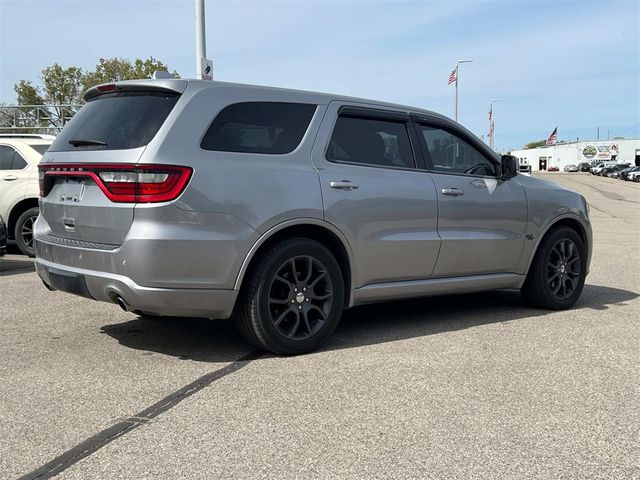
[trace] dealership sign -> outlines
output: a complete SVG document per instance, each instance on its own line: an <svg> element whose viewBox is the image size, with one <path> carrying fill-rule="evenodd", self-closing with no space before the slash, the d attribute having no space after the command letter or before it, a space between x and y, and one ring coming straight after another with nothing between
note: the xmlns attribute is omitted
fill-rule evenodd
<svg viewBox="0 0 640 480"><path fill-rule="evenodd" d="M613 156L617 156L618 152L618 146L614 144L605 144L601 145L588 145L582 150L582 154L585 158L590 160L594 159L601 160L610 160Z"/></svg>

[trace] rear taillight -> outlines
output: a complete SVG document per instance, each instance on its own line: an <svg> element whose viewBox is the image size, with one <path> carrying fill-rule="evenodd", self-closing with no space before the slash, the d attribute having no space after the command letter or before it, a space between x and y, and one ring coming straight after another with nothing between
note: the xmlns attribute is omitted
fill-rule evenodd
<svg viewBox="0 0 640 480"><path fill-rule="evenodd" d="M111 201L121 203L150 203L172 201L182 193L190 178L192 173L191 167L167 165L79 164L40 164L39 169L40 191L41 197L46 197L50 191L56 177L80 177L91 178Z"/></svg>

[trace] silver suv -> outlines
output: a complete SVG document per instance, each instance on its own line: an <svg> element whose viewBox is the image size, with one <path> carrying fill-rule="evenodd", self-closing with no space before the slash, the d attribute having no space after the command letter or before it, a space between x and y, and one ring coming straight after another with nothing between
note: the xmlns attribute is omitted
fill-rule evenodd
<svg viewBox="0 0 640 480"><path fill-rule="evenodd" d="M541 180L518 174L517 158L497 155L470 132L442 115L411 107L325 94L215 82L165 79L100 85L86 92L86 103L45 154L40 165L41 213L35 227L38 273L48 287L119 305L124 309L143 315L234 318L247 341L281 355L305 352L319 347L337 326L343 309L368 303L435 295L498 289L521 289L527 299L541 308L562 309L572 306L580 295L590 263L592 237L587 204L582 196Z"/></svg>

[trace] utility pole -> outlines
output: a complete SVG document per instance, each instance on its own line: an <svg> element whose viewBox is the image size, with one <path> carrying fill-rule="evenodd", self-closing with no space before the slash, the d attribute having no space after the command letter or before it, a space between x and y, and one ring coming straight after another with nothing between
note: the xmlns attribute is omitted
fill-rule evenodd
<svg viewBox="0 0 640 480"><path fill-rule="evenodd" d="M599 140L600 136L600 128L601 127L597 126L597 140Z"/></svg>
<svg viewBox="0 0 640 480"><path fill-rule="evenodd" d="M493 151L494 147L495 127L495 125L493 107L494 102L495 103L500 102L502 101L498 99L492 99L490 102L490 115L491 113L489 120L489 141L490 147Z"/></svg>
<svg viewBox="0 0 640 480"><path fill-rule="evenodd" d="M203 59L206 59L206 45L205 22L205 13L204 0L195 0L195 16L196 38L196 79L203 79Z"/></svg>
<svg viewBox="0 0 640 480"><path fill-rule="evenodd" d="M456 69L455 92L455 119L457 122L458 118L458 106L459 100L458 102L459 82L459 65L463 63L469 63L474 61L469 59L470 60L457 60L456 65Z"/></svg>

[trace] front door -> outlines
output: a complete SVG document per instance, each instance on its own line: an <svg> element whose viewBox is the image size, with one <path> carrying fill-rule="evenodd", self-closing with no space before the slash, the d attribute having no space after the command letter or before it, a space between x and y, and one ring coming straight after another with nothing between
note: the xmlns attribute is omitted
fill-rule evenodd
<svg viewBox="0 0 640 480"><path fill-rule="evenodd" d="M438 232L443 242L433 276L444 277L515 272L523 249L527 217L527 206L524 190L516 181L498 179L499 162L471 137L450 127L422 122L417 125L427 167L431 171L438 197Z"/></svg>
<svg viewBox="0 0 640 480"><path fill-rule="evenodd" d="M329 105L314 148L313 162L319 172L326 220L339 228L349 241L355 260L353 284L356 288L375 283L423 279L430 276L434 268L440 245L437 229L437 196L429 173L416 169L415 134L411 129L407 114L353 104L348 106L340 102L333 102Z"/></svg>
<svg viewBox="0 0 640 480"><path fill-rule="evenodd" d="M547 161L546 157L539 157L539 170L542 171L546 170L547 168Z"/></svg>

